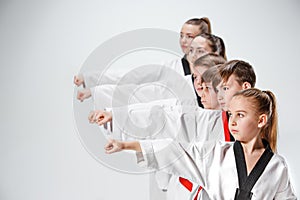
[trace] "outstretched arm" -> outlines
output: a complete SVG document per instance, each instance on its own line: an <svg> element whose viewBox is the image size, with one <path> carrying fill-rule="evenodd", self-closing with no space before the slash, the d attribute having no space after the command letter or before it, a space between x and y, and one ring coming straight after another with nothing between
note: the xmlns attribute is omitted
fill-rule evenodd
<svg viewBox="0 0 300 200"><path fill-rule="evenodd" d="M137 152L142 152L140 144L138 141L121 141L110 139L112 140L109 140L105 147L105 150L107 154L110 154L124 150L133 150Z"/></svg>

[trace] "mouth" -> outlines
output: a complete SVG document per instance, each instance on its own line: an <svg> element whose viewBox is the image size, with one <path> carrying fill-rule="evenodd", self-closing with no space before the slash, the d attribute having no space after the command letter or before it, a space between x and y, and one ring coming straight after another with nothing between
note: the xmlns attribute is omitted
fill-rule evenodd
<svg viewBox="0 0 300 200"><path fill-rule="evenodd" d="M220 103L221 108L222 107L225 107L225 103Z"/></svg>
<svg viewBox="0 0 300 200"><path fill-rule="evenodd" d="M238 130L233 129L229 131L231 132L229 133L236 134L238 133Z"/></svg>

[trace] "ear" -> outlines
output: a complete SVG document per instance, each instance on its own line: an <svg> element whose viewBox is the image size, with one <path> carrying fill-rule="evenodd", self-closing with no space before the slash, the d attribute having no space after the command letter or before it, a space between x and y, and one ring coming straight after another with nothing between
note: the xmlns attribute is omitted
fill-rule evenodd
<svg viewBox="0 0 300 200"><path fill-rule="evenodd" d="M242 88L243 90L251 88L251 84L248 82L244 82L242 86Z"/></svg>
<svg viewBox="0 0 300 200"><path fill-rule="evenodd" d="M261 128L266 125L268 118L266 114L262 114L259 116L258 127L259 128Z"/></svg>

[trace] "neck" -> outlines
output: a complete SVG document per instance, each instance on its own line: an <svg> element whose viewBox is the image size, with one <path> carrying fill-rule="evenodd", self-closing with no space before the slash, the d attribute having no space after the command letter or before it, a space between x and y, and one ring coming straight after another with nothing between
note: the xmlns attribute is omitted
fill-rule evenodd
<svg viewBox="0 0 300 200"><path fill-rule="evenodd" d="M261 138L259 137L258 137L248 142L245 142L241 141L241 143L243 147L244 153L248 155L250 155L256 152L256 151L260 151L264 149L264 145Z"/></svg>

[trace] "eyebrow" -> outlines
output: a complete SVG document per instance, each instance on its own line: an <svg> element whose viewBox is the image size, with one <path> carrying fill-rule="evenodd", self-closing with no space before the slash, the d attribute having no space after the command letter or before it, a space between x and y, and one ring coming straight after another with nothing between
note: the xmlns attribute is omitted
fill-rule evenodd
<svg viewBox="0 0 300 200"><path fill-rule="evenodd" d="M244 110L237 110L235 111L233 112L239 112L248 113ZM228 112L231 112L232 114L232 111L228 109L227 113Z"/></svg>
<svg viewBox="0 0 300 200"><path fill-rule="evenodd" d="M195 49L204 49L205 51L204 47L198 47Z"/></svg>
<svg viewBox="0 0 300 200"><path fill-rule="evenodd" d="M180 34L184 34L194 36L194 34L192 33L188 33L180 32Z"/></svg>

